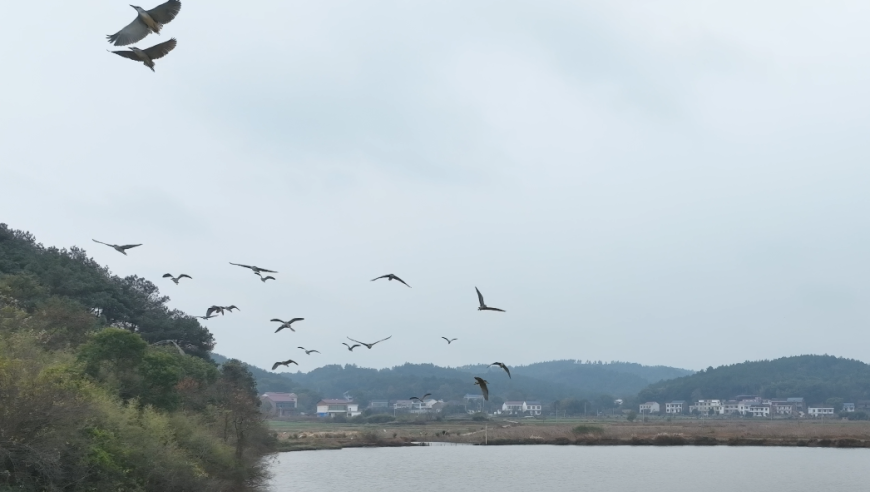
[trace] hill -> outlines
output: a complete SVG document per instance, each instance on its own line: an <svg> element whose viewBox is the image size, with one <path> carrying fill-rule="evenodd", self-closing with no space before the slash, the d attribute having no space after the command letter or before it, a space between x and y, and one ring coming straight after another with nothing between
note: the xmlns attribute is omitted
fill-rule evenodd
<svg viewBox="0 0 870 492"><path fill-rule="evenodd" d="M639 393L638 398L643 401L657 401L711 399L730 399L738 395L756 395L767 398L802 397L810 404L824 402L830 398L843 398L849 401L870 399L870 366L860 361L825 355L804 355L770 360L747 362L703 370L693 375L655 383Z"/></svg>
<svg viewBox="0 0 870 492"><path fill-rule="evenodd" d="M553 361L511 368L512 378L508 377L501 369L484 365L473 365L456 368L441 367L431 364L408 364L380 370L348 365L328 365L306 373L278 374L249 366L260 391L290 391L328 397L339 397L347 392L364 405L374 399L404 399L429 392L439 399L458 401L467 393L477 394L478 390L473 384L472 374L483 376L489 381L491 400L497 405L506 400L539 400L548 405L554 401L568 399L584 400L599 399L603 394L612 397L631 397L649 384L650 380L643 378L640 373L654 380L669 375L683 375L691 372L682 369L644 366L626 363L596 364L579 364L573 361ZM220 362L223 357L213 353L213 359Z"/></svg>

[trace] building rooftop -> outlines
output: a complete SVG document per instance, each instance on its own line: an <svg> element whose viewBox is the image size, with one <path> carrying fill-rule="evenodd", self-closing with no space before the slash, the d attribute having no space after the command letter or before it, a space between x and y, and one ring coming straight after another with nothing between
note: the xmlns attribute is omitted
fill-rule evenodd
<svg viewBox="0 0 870 492"><path fill-rule="evenodd" d="M289 402L297 400L297 395L294 393L285 393L271 392L267 392L260 396L263 398L267 398L274 402Z"/></svg>
<svg viewBox="0 0 870 492"><path fill-rule="evenodd" d="M540 405L542 404L538 401L527 401L526 404L529 405Z"/></svg>
<svg viewBox="0 0 870 492"><path fill-rule="evenodd" d="M324 399L319 402L318 405L323 404L331 405L352 404L353 402L349 400L343 399Z"/></svg>
<svg viewBox="0 0 870 492"><path fill-rule="evenodd" d="M521 401L507 401L503 403L506 405L513 406L520 406L525 402Z"/></svg>

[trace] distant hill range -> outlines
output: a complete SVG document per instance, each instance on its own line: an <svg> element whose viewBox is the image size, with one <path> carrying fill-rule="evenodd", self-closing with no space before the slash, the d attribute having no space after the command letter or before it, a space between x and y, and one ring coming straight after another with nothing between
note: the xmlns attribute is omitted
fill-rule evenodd
<svg viewBox="0 0 870 492"><path fill-rule="evenodd" d="M490 382L491 400L497 403L506 400L539 400L548 404L554 401L568 398L585 399L597 398L604 394L616 397L632 397L651 383L692 374L692 371L664 366L645 366L638 364L620 362L602 363L581 363L571 360L559 360L528 365L511 367L512 378L496 367L477 365L449 368L428 364L407 364L387 369L372 369L349 365L330 365L315 369L307 373L279 374L253 367L249 368L257 380L259 391L281 391L304 392L311 396L338 397L347 392L362 404L377 399L396 400L431 392L435 398L447 400L461 400L466 393L476 394L480 391L473 384L472 375L482 376ZM214 353L212 358L219 363L226 358Z"/></svg>
<svg viewBox="0 0 870 492"><path fill-rule="evenodd" d="M803 397L808 404L821 403L830 398L842 398L847 401L870 400L870 365L855 360L825 355L804 355L770 360L747 362L704 370L688 376L658 382L641 391L638 396L639 401L665 402L675 400L695 401L699 399L730 399L738 395L755 395L765 398Z"/></svg>

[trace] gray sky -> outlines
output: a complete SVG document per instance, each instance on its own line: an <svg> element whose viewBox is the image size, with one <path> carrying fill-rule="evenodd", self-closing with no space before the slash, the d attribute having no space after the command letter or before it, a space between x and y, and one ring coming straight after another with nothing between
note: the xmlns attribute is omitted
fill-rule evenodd
<svg viewBox="0 0 870 492"><path fill-rule="evenodd" d="M132 21L135 12L120 1L98 1L13 2L3 8L8 21L0 34L0 191L0 220L34 233L45 245L82 246L117 275L140 274L158 283L177 308L199 315L211 304L237 304L239 312L206 323L217 339L216 351L261 366L293 355L306 371L329 362L385 367L410 361L453 365L498 360L513 365L560 358L619 360L693 368L807 353L826 353L868 360L870 313L870 211L868 130L870 126L870 2L543 1L262 1L239 8L239 2L186 0L178 19L137 45L143 48L176 36L179 48L157 63L156 71L108 53L105 37ZM279 270L278 281L265 284L229 260ZM367 341L394 335L388 343L349 354L340 343L348 336ZM145 244L126 258L90 240ZM295 332L275 333L270 318L306 317ZM475 285L505 313L476 312ZM191 274L195 280L177 286L159 277L166 272ZM369 279L391 272L414 287ZM306 358L298 345L323 351ZM441 335L460 338L448 348Z"/></svg>

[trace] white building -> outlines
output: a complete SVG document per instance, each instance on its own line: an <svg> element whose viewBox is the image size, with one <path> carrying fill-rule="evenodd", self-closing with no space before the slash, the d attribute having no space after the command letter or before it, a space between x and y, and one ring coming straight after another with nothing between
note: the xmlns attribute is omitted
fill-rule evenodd
<svg viewBox="0 0 870 492"><path fill-rule="evenodd" d="M733 414L738 412L739 403L735 400L729 400L722 403L720 410L720 414L725 415Z"/></svg>
<svg viewBox="0 0 870 492"><path fill-rule="evenodd" d="M660 405L656 402L647 402L639 405L639 409L640 413L645 414L657 413L660 412Z"/></svg>
<svg viewBox="0 0 870 492"><path fill-rule="evenodd" d="M753 404L749 406L746 414L755 417L770 417L770 408L771 408L769 404Z"/></svg>
<svg viewBox="0 0 870 492"><path fill-rule="evenodd" d="M843 408L841 409L845 412L850 412L848 413L854 412L856 411L855 404L853 403L843 403Z"/></svg>
<svg viewBox="0 0 870 492"><path fill-rule="evenodd" d="M542 411L542 404L537 401L529 401L523 403L523 412L529 415L541 415Z"/></svg>
<svg viewBox="0 0 870 492"><path fill-rule="evenodd" d="M352 417L362 414L358 409L358 404L346 399L324 399L317 403L317 416L322 417L341 415L348 417Z"/></svg>
<svg viewBox="0 0 870 492"><path fill-rule="evenodd" d="M689 407L690 414L693 410L697 410L700 414L704 415L708 415L711 411L715 413L721 413L721 409L722 405L720 400L698 400L696 404Z"/></svg>
<svg viewBox="0 0 870 492"><path fill-rule="evenodd" d="M813 417L819 417L834 416L834 407L824 407L818 406L816 407L809 407L808 410L809 415Z"/></svg>
<svg viewBox="0 0 870 492"><path fill-rule="evenodd" d="M534 415L541 415L542 411L542 404L537 401L507 401L502 404L501 412L506 414L515 415L523 414Z"/></svg>
<svg viewBox="0 0 870 492"><path fill-rule="evenodd" d="M685 401L679 400L675 401L666 403L666 408L665 410L666 414L678 414L683 413L685 406Z"/></svg>

